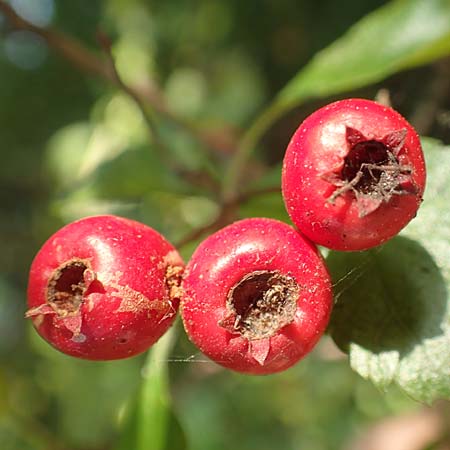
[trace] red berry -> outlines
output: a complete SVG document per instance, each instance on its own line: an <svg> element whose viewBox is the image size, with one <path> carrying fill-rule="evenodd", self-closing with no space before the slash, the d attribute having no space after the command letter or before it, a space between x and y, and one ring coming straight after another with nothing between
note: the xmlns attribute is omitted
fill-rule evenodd
<svg viewBox="0 0 450 450"><path fill-rule="evenodd" d="M283 195L289 215L296 226L308 237L316 243L333 249L350 251L367 249L379 245L395 235L415 216L422 200L426 175L424 159L418 135L409 123L394 110L371 101L360 99L349 99L333 103L316 111L305 120L296 131L288 146L284 161L282 180Z"/></svg>
<svg viewBox="0 0 450 450"><path fill-rule="evenodd" d="M183 296L181 302L181 313L188 336L209 358L226 367L240 372L256 374L269 374L287 369L310 351L323 333L328 322L332 303L330 279L322 258L313 244L289 226L276 220L256 218L239 221L208 237L196 250L187 266L183 284Z"/></svg>
<svg viewBox="0 0 450 450"><path fill-rule="evenodd" d="M29 309L25 316L31 318L38 333L53 346L64 353L81 358L96 360L108 360L124 358L143 352L165 332L174 320L179 302L177 292L184 264L174 247L157 232L144 224L114 216L100 216L82 219L65 226L48 239L36 256L32 264L29 277L28 294Z"/></svg>

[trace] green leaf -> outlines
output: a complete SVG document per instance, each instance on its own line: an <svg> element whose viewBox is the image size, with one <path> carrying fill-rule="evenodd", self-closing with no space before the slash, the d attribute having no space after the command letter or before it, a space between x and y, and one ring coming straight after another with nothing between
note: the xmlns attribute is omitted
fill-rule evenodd
<svg viewBox="0 0 450 450"><path fill-rule="evenodd" d="M281 173L282 169L281 163L271 167L259 178L248 186L247 190L248 196L244 196L244 201L240 202L239 207L239 213L241 217L264 217L276 219L286 222L290 222L283 200L281 192Z"/></svg>
<svg viewBox="0 0 450 450"><path fill-rule="evenodd" d="M46 169L52 180L58 187L67 187L76 182L79 177L79 172L83 162L87 156L89 144L93 131L93 127L87 123L82 122L80 123L74 123L66 126L57 131L50 139L47 144L46 159Z"/></svg>
<svg viewBox="0 0 450 450"><path fill-rule="evenodd" d="M46 408L45 400L51 401L53 414L53 427L57 427L59 437L71 448L98 448L102 443L110 439L115 429L115 420L119 409L126 399L136 391L138 384L138 371L142 360L138 358L130 358L118 361L94 362L70 357L59 352L45 342L35 331L31 324L27 324L31 349L37 358L37 367L28 379L29 385L20 386L23 397L21 403L25 416L38 408Z"/></svg>
<svg viewBox="0 0 450 450"><path fill-rule="evenodd" d="M170 334L166 334L154 348L150 351L147 362L143 370L144 381L141 390L139 407L137 450L163 450L168 437L168 422L170 407L170 398L168 378L168 357L172 348L174 334L173 336L174 329L172 329Z"/></svg>
<svg viewBox="0 0 450 450"><path fill-rule="evenodd" d="M450 164L450 149L427 140L425 145L428 174L428 184L423 204L416 219L398 236L380 248L358 253L345 253L331 252L327 259L335 287L336 303L330 324L331 335L338 345L349 354L352 368L365 378L369 379L382 389L386 389L391 383L396 383L409 395L415 399L429 403L439 398L450 398L450 263L449 259L450 247L448 231L450 227L450 215L442 212L447 211L450 200L450 187L448 183L448 168Z"/></svg>
<svg viewBox="0 0 450 450"><path fill-rule="evenodd" d="M154 149L146 147L136 147L128 149L113 159L100 165L90 178L90 184L100 197L120 199L134 198L139 197L152 190L177 191L183 190L184 186L180 178L173 175L161 161L158 157Z"/></svg>
<svg viewBox="0 0 450 450"><path fill-rule="evenodd" d="M240 205L239 212L241 217L265 217L280 220L288 223L290 220L283 202L281 192L269 192L263 194L257 195L253 197L247 202Z"/></svg>
<svg viewBox="0 0 450 450"><path fill-rule="evenodd" d="M125 427L115 450L185 450L187 446L183 430L176 417L171 407L168 376L168 359L173 346L175 334L175 328L171 328L149 352L147 361L142 371L143 381L138 397L132 406L126 421Z"/></svg>
<svg viewBox="0 0 450 450"><path fill-rule="evenodd" d="M0 416L0 442L3 449L10 450L43 450L51 448L55 448L56 445L51 436L44 433L39 433L40 429L35 429L28 423L21 423L18 419L11 416Z"/></svg>
<svg viewBox="0 0 450 450"><path fill-rule="evenodd" d="M266 131L283 113L310 98L329 96L375 83L399 71L429 63L450 53L450 0L394 0L364 17L352 27L340 38L319 53L283 88L275 99L247 130L242 139L238 150L231 161L224 177L223 190L226 196L232 197L244 166L259 141Z"/></svg>
<svg viewBox="0 0 450 450"><path fill-rule="evenodd" d="M427 182L424 201L419 210L417 218L412 221L402 233L404 235L418 241L432 254L444 277L450 290L450 241L449 237L450 223L449 205L450 201L449 169L450 165L450 146L444 146L439 141L429 138L421 138L426 161L427 173Z"/></svg>
<svg viewBox="0 0 450 450"><path fill-rule="evenodd" d="M450 53L450 0L395 0L369 14L348 30L346 34L315 56L309 64L294 77L280 93L276 103L276 108L283 111L292 107L308 98L335 94L374 83L402 70L429 63Z"/></svg>

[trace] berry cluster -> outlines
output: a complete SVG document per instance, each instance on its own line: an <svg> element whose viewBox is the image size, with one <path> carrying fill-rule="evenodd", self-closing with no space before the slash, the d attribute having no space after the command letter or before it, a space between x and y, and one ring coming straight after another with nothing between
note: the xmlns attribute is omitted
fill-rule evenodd
<svg viewBox="0 0 450 450"><path fill-rule="evenodd" d="M302 123L292 138L285 155L282 178L283 195L289 215L299 231L279 221L261 218L245 219L230 225L210 236L198 246L186 267L176 249L157 232L142 223L113 216L90 217L67 225L52 236L39 251L31 266L28 293L29 310L26 314L42 337L62 352L81 358L100 360L124 358L144 352L173 324L179 304L186 333L202 352L221 365L243 373L266 374L282 371L294 364L312 349L325 330L329 319L332 305L331 280L316 243L336 250L353 251L367 249L381 244L399 232L414 216L421 202L425 184L425 165L418 136L409 123L395 111L371 101L351 99L333 103L315 112Z"/></svg>

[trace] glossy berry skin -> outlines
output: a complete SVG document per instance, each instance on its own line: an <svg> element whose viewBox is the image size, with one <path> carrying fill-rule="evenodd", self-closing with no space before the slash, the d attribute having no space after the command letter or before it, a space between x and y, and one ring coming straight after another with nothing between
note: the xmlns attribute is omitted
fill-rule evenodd
<svg viewBox="0 0 450 450"><path fill-rule="evenodd" d="M270 374L284 370L293 365L311 350L323 333L328 322L332 304L331 282L326 267L315 246L290 226L272 219L254 218L239 221L220 230L201 243L188 263L183 281L183 295L180 309L186 332L193 343L205 354L215 362L235 371L251 374ZM276 284L271 287L270 295L262 296L272 276ZM255 310L255 302L258 297L259 302ZM233 298L235 309L231 308ZM250 326L251 314L254 320Z"/></svg>
<svg viewBox="0 0 450 450"><path fill-rule="evenodd" d="M383 243L398 233L416 214L422 200L426 178L425 163L418 135L409 123L396 111L372 101L360 99L347 99L330 104L313 113L299 127L289 143L284 160L282 176L282 189L287 210L292 220L299 230L316 243L335 250L354 251L367 249Z"/></svg>
<svg viewBox="0 0 450 450"><path fill-rule="evenodd" d="M129 357L145 351L168 329L175 317L179 301L177 296L183 263L175 248L152 228L138 222L114 216L97 216L82 219L65 226L48 239L37 254L30 269L28 289L28 310L26 317L31 318L38 333L55 348L71 356L94 360L111 360Z"/></svg>

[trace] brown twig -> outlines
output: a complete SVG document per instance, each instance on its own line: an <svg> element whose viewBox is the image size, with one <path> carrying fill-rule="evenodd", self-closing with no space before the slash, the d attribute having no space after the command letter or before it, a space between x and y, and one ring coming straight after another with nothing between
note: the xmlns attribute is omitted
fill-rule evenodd
<svg viewBox="0 0 450 450"><path fill-rule="evenodd" d="M131 98L132 98L139 108L151 134L152 134L151 139L155 139L157 132L156 127L147 109L147 104L142 97L137 94L135 90L131 88L124 82L119 73L112 53L112 43L109 38L105 33L98 31L97 34L97 39L106 56L109 69L113 76L115 84Z"/></svg>
<svg viewBox="0 0 450 450"><path fill-rule="evenodd" d="M154 149L158 151L161 161L174 172L190 184L203 188L207 187L214 192L218 192L219 186L211 176L205 171L190 171L177 163L174 159L170 157L170 150L166 145L160 135L155 120L153 111L149 109L148 104L129 86L124 82L118 71L112 52L112 44L108 36L99 30L97 33L97 39L106 56L107 63L115 79L115 82L119 88L133 100L140 110L149 131L149 140L155 143Z"/></svg>
<svg viewBox="0 0 450 450"><path fill-rule="evenodd" d="M75 39L66 37L65 35L49 28L41 28L26 20L17 14L11 6L4 1L0 0L0 10L4 15L14 29L31 31L45 40L49 46L55 50L80 69L91 74L98 76L113 82L114 78L112 73L105 64L85 48Z"/></svg>
<svg viewBox="0 0 450 450"><path fill-rule="evenodd" d="M117 70L111 51L111 45L105 37L100 38L101 45L107 56L106 60L87 48L75 39L50 27L44 28L37 26L18 15L11 6L4 1L0 0L0 10L14 29L31 31L45 40L48 46L57 52L81 71L97 76L120 88L134 100L143 114L148 126L152 131L152 137L155 138L155 127L147 105L152 107L154 111L160 114L173 123L186 131L202 145L218 153L230 154L235 152L237 146L235 137L230 138L228 129L227 139L223 139L222 133L200 129L194 124L178 116L169 109L161 92L156 85L148 83L144 86L130 86L123 82ZM268 191L264 190L245 193L237 196L226 194L218 217L210 224L193 231L179 242L179 247L195 240L205 234L226 225L236 218L236 209L239 204ZM209 176L205 181L198 173L195 179L217 192L218 186ZM188 179L192 175L176 167L176 172ZM229 172L240 172L232 163ZM279 188L269 190L270 192L279 191ZM233 158L240 161L239 155ZM243 148L247 147L244 141Z"/></svg>
<svg viewBox="0 0 450 450"><path fill-rule="evenodd" d="M120 79L111 64L101 59L96 53L89 50L78 41L52 28L44 28L37 26L18 15L10 5L3 0L0 0L0 11L5 16L12 28L19 30L25 30L30 31L41 37L48 45L81 71L97 76L123 89ZM230 152L230 144L226 143L221 139L216 139L216 136L202 129L185 119L180 117L168 108L164 97L158 87L154 84L148 83L144 86L126 86L127 93L135 99L138 104L144 105L149 104L157 112L190 134L202 145L219 153ZM234 140L232 146L234 147Z"/></svg>

